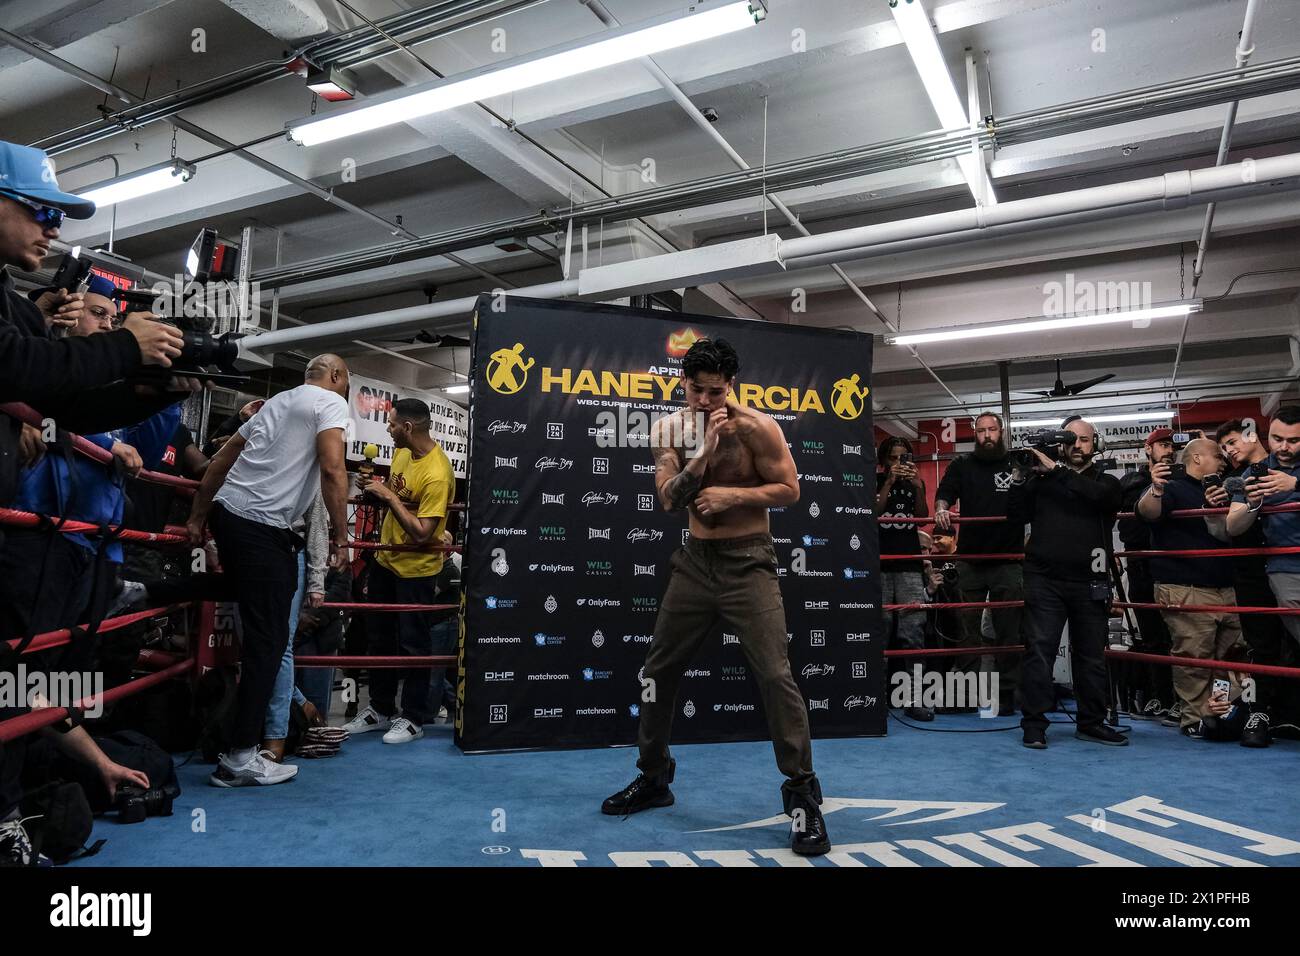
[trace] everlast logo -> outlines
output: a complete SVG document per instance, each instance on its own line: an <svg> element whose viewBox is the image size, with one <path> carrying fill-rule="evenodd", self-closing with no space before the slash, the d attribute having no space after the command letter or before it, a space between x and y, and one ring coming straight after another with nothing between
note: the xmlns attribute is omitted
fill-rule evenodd
<svg viewBox="0 0 1300 956"><path fill-rule="evenodd" d="M821 700L809 700L809 707L810 711L815 710L825 710L829 711L829 699L825 699Z"/></svg>
<svg viewBox="0 0 1300 956"><path fill-rule="evenodd" d="M843 444L843 455L854 455L861 456L862 452L862 445L853 445Z"/></svg>
<svg viewBox="0 0 1300 956"><path fill-rule="evenodd" d="M597 539L610 540L610 528L602 529L589 528L589 540Z"/></svg>
<svg viewBox="0 0 1300 956"><path fill-rule="evenodd" d="M495 456L495 467L500 468L517 468L518 457L508 457Z"/></svg>
<svg viewBox="0 0 1300 956"><path fill-rule="evenodd" d="M634 564L634 575L648 575L653 576L655 573L655 565L644 565Z"/></svg>
<svg viewBox="0 0 1300 956"><path fill-rule="evenodd" d="M565 493L555 494L550 494L542 492L542 504L545 505L551 504L564 506Z"/></svg>

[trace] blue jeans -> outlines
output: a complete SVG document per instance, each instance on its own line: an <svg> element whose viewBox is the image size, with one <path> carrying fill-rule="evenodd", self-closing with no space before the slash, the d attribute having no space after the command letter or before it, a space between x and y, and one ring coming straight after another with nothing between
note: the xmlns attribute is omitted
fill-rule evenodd
<svg viewBox="0 0 1300 956"><path fill-rule="evenodd" d="M454 718L455 710L455 687L445 675L454 671L450 668L433 668L430 673L430 692L428 711L431 717L436 717L441 707L447 707L449 718ZM432 626L432 654L437 655L456 654L458 639L458 619L453 617Z"/></svg>
<svg viewBox="0 0 1300 956"><path fill-rule="evenodd" d="M296 556L297 568L297 588L293 597L289 617L289 629L290 639L287 644L276 675L271 698L266 708L264 739L279 740L287 737L291 702L301 703L305 698L294 684L293 651L293 637L296 633L300 606L305 596L305 552L299 551Z"/></svg>
<svg viewBox="0 0 1300 956"><path fill-rule="evenodd" d="M299 668L296 672L297 690L317 708L323 718L328 716L331 701L334 669L326 667ZM297 649L300 654L308 656L317 655L321 652L313 635L300 642Z"/></svg>

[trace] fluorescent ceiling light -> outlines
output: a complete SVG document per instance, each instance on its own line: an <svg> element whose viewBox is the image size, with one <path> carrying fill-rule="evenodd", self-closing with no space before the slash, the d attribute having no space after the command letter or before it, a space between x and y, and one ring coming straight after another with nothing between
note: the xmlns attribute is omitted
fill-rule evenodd
<svg viewBox="0 0 1300 956"><path fill-rule="evenodd" d="M944 60L929 20L920 0L898 0L890 5L893 16L935 112L943 129L970 128L971 120L964 109ZM990 205L996 204L996 199L982 159L971 153L958 156L957 161L974 197Z"/></svg>
<svg viewBox="0 0 1300 956"><path fill-rule="evenodd" d="M1145 421L1168 421L1173 419L1176 414L1172 411L1154 411L1091 416L1084 413L1083 418L1090 423L1097 424ZM1065 416L1051 419L1021 421L1012 421L1012 429L1018 429L1040 427L1058 427Z"/></svg>
<svg viewBox="0 0 1300 956"><path fill-rule="evenodd" d="M386 98L362 102L324 118L303 121L288 127L289 136L306 147L404 122L507 93L530 88L739 31L760 22L767 14L760 0L735 0L711 6L702 4L692 8L700 11L687 17L671 16L608 32L556 47L501 66L484 67L466 74L403 90Z"/></svg>
<svg viewBox="0 0 1300 956"><path fill-rule="evenodd" d="M993 325L978 325L884 337L887 345L911 345L1034 332L1054 331L1072 328L1110 324L1142 322L1163 318L1186 316L1203 308L1202 299L1187 302L1141 309L1067 316L1058 318L1033 319Z"/></svg>
<svg viewBox="0 0 1300 956"><path fill-rule="evenodd" d="M178 186L193 177L196 167L177 158L168 162L134 172L90 187L78 193L79 198L93 202L99 207L109 206Z"/></svg>
<svg viewBox="0 0 1300 956"><path fill-rule="evenodd" d="M470 387L467 383L462 385L456 385L445 387L443 391L450 394L462 393L466 393L470 391Z"/></svg>

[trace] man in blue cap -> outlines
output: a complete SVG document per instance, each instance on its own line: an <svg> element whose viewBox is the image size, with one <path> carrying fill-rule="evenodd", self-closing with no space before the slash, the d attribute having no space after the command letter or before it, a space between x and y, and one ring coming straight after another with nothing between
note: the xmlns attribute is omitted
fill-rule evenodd
<svg viewBox="0 0 1300 956"><path fill-rule="evenodd" d="M31 272L39 269L66 216L84 219L94 214L94 204L59 189L51 161L42 150L0 141L0 402L22 401L55 420L61 429L96 432L138 422L178 400L176 392L163 393L126 384L123 380L146 364L168 367L181 352L183 337L177 329L143 316L129 316L120 330L98 336L52 339L42 310L15 290L9 266ZM29 460L37 450L31 441L23 442L20 422L0 415L0 507L13 500L21 460ZM179 378L173 382L182 392L198 389L198 383Z"/></svg>
<svg viewBox="0 0 1300 956"><path fill-rule="evenodd" d="M115 591L116 570L123 560L121 543L79 533L51 534L43 529L14 529L0 553L0 641L31 633L43 633L83 623L98 623ZM46 454L22 473L14 508L48 516L61 516L98 525L123 525L126 477L157 466L180 419L181 407L173 394L173 404L138 423L82 437L113 455L113 465L106 465L81 455ZM71 337L97 336L111 332L118 313L112 281L92 274L76 322L66 333ZM59 670L88 670L91 662L90 648L85 640L62 655L50 655Z"/></svg>
<svg viewBox="0 0 1300 956"><path fill-rule="evenodd" d="M51 161L41 150L0 141L0 402L25 402L56 421L58 427L77 432L99 432L143 421L200 385L188 379L173 379L167 392L130 385L123 380L146 364L167 367L182 353L183 337L178 330L144 316L129 316L120 330L84 337L52 338L41 309L16 291L9 267L31 272L38 270L67 215L85 220L94 214L94 204L59 189ZM15 817L20 796L24 741L23 737L0 748L0 856L25 860L23 828ZM24 440L23 423L0 413L0 507L13 501L22 462L39 457L40 441ZM0 670L16 666L8 645L0 645ZM0 707L0 720L23 713L27 708Z"/></svg>

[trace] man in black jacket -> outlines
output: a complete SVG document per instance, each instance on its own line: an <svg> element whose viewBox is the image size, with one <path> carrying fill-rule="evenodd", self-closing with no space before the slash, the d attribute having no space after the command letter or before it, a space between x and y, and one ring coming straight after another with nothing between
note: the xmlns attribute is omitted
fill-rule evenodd
<svg viewBox="0 0 1300 956"><path fill-rule="evenodd" d="M1141 663L1125 663L1128 682L1141 696L1131 711L1133 717L1160 720L1175 701L1169 666ZM1152 430L1144 443L1148 466L1121 477L1121 513L1132 513L1151 484L1151 467L1159 463L1171 464L1175 458L1171 429L1163 427ZM1132 650L1153 654L1169 654L1171 639L1159 610L1134 610L1138 630ZM1128 558L1126 562L1128 600L1137 603L1155 603L1155 586L1147 558ZM1125 551L1151 550L1150 525L1136 516L1118 520L1117 529Z"/></svg>
<svg viewBox="0 0 1300 956"><path fill-rule="evenodd" d="M169 366L180 355L183 339L179 330L141 315L129 316L120 330L93 336L55 340L50 337L46 315L35 304L17 292L7 267L36 271L58 235L64 217L90 218L95 205L58 189L49 160L42 151L0 141L0 402L25 402L56 421L58 427L79 432L102 432L141 421L179 399L175 392L161 394L153 389L138 389L120 381L145 365ZM37 431L8 416L0 415L0 507L12 500L20 466L42 453ZM175 379L181 391L190 391L197 383Z"/></svg>
<svg viewBox="0 0 1300 956"><path fill-rule="evenodd" d="M1033 448L1038 464L1029 478L1010 492L1009 513L1011 520L1032 525L1025 560L1025 650L1021 687L1023 744L1030 749L1046 749L1047 714L1056 708L1052 670L1065 624L1069 624L1074 688L1078 711L1076 738L1123 747L1129 740L1104 724L1107 694L1104 653L1107 641L1110 592L1108 572L1113 551L1112 530L1122 495L1118 480L1091 464L1096 454L1096 431L1091 424L1075 416L1062 425L1075 436L1074 444L1061 446L1056 460Z"/></svg>
<svg viewBox="0 0 1300 956"><path fill-rule="evenodd" d="M952 529L950 506L961 502L960 518L1006 516L1009 496L1016 476L1007 454L1001 417L987 411L975 419L975 451L951 461L936 491L935 524L940 531ZM1019 559L962 561L962 554L1018 554L1024 546L1023 525L1008 521L962 524L957 541L957 574L962 602L984 602L1021 601L1024 583ZM994 657L999 679L999 712L1008 713L1015 709L1015 696L1020 666L1014 655L1001 654ZM1021 639L1021 609L1001 608L990 611L997 646L1017 645ZM981 609L959 610L962 648L978 649L984 645ZM979 659L977 652L954 659L953 670L961 672L978 671Z"/></svg>

